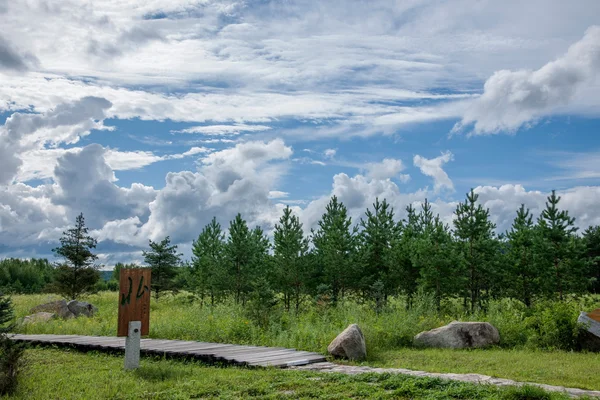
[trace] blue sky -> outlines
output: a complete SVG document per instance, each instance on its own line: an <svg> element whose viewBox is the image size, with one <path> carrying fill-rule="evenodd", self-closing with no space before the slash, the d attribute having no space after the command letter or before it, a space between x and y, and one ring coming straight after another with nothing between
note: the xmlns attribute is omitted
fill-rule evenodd
<svg viewBox="0 0 600 400"><path fill-rule="evenodd" d="M308 232L318 221L331 194L340 197L356 221L377 197L390 201L401 219L408 204L419 205L426 197L445 221L451 224L453 209L473 187L501 232L508 228L521 202L538 215L550 190L556 189L563 198L562 203L582 228L600 223L600 2L585 0L573 5L558 1L507 2L454 0L316 2L307 0L237 1L192 0L160 1L46 1L12 2L0 0L0 191L0 256L48 256L61 234L81 211L98 242L102 262L109 267L118 261L139 261L148 239L158 240L169 234L188 256L191 242L214 215L225 226L237 212L270 234L285 205L291 205Z"/></svg>

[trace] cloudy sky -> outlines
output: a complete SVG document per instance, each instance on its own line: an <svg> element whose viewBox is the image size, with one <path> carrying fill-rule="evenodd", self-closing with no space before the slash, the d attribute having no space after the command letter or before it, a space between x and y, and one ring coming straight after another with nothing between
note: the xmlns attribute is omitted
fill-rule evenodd
<svg viewBox="0 0 600 400"><path fill-rule="evenodd" d="M377 197L390 201L401 218L407 205L429 199L446 222L467 191L474 187L501 231L506 230L522 202L538 215L550 190L556 189L581 228L600 223L600 8L598 0L567 2L560 0L457 0L351 1L268 0L227 1L199 0L63 0L0 1L0 257L48 256L61 234L81 211L99 243L98 250L105 265L138 260L149 239L158 240L169 234L188 256L190 243L214 215L224 226L239 211L250 223L271 231L285 204L295 208L307 230L317 223L331 194L338 195L357 219Z"/></svg>

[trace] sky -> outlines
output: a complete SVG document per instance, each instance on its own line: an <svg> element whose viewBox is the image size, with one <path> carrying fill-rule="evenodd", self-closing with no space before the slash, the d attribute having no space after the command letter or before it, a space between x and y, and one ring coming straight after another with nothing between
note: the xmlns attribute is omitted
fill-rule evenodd
<svg viewBox="0 0 600 400"><path fill-rule="evenodd" d="M246 1L72 0L0 1L0 257L49 257L62 234L82 212L92 235L98 240L97 253L106 269L118 262L140 262L149 240L160 240L168 235L189 258L191 243L214 216L225 229L239 211L251 227L261 226L270 236L285 206L291 206L308 234L317 224L332 194L346 204L355 223L378 197L391 203L399 220L410 203L417 207L427 198L444 221L451 225L455 208L473 188L501 234L509 228L519 206L525 203L537 218L553 188L561 197L560 206L570 212L580 230L600 223L600 1L565 2L558 0L452 0L356 1L262 0Z"/></svg>

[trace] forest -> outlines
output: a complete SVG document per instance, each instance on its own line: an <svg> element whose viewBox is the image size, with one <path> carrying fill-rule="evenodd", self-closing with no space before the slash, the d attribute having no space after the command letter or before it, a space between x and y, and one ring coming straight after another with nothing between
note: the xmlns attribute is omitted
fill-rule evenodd
<svg viewBox="0 0 600 400"><path fill-rule="evenodd" d="M491 299L514 298L530 308L537 300L551 299L562 300L567 296L600 292L600 226L591 226L583 231L578 230L572 217L560 207L560 198L554 191L548 197L545 209L536 217L523 205L516 212L510 231L498 234L487 210L478 203L478 195L472 190L456 208L452 226L443 223L438 215L434 215L427 200L417 209L409 205L406 209L407 218L398 220L393 209L386 200L376 200L359 221L352 221L344 204L334 196L330 200L316 228L307 237L299 219L288 205L275 226L272 243L260 227L251 228L239 213L225 230L215 216L194 241L191 260L184 261L169 237L157 242L149 241L149 249L144 252L145 265L153 269L152 286L156 299L165 291L185 290L195 294L202 303L213 305L227 299L243 304L250 300L258 300L266 306L279 302L285 310L299 312L306 301L313 300L334 304L348 297L363 302L371 302L377 311L386 305L390 296L403 296L408 309L418 292L432 295L438 310L448 301L460 302L466 311L485 310ZM65 278L56 276L65 265L44 260L5 259L0 262L0 289L12 293L60 292L54 283ZM93 275L87 291L117 290L119 269L136 266L117 264L110 279L106 282ZM94 239L81 236L82 243L88 240L95 247ZM87 232L81 215L80 228ZM89 269L98 269L97 265L90 264Z"/></svg>

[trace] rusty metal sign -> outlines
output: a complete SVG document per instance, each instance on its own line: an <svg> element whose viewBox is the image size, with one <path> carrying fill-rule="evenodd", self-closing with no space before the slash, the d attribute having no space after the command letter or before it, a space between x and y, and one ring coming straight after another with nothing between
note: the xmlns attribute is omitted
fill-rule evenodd
<svg viewBox="0 0 600 400"><path fill-rule="evenodd" d="M124 268L120 270L120 284L118 310L118 329L117 336L128 336L129 324L130 321L141 321L141 336L149 335L150 292L151 274L151 270L147 268Z"/></svg>

